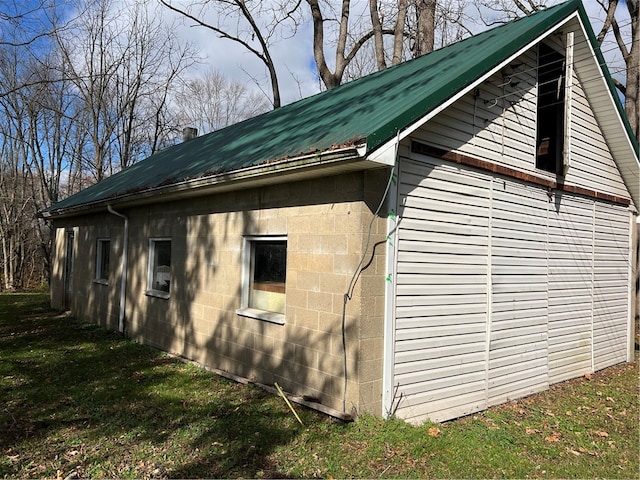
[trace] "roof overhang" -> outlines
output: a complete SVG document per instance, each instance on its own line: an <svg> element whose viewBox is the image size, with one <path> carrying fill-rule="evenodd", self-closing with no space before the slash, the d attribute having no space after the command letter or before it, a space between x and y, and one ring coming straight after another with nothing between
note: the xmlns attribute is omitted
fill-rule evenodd
<svg viewBox="0 0 640 480"><path fill-rule="evenodd" d="M158 187L149 188L144 190L70 207L43 211L39 214L46 219L58 219L105 211L109 207L128 208L157 203L186 199L198 196L216 194L236 190L259 187L294 181L299 181L322 176L326 176L379 167L379 163L368 161L365 157L365 148L363 144L350 147L330 150L251 167Z"/></svg>

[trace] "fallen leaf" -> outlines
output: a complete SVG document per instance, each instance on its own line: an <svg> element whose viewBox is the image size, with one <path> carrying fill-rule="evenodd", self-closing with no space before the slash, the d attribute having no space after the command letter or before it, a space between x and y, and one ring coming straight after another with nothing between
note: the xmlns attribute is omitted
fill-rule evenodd
<svg viewBox="0 0 640 480"><path fill-rule="evenodd" d="M571 416L573 415L572 411L568 410L570 411L566 411L566 416Z"/></svg>
<svg viewBox="0 0 640 480"><path fill-rule="evenodd" d="M584 379L585 377L588 381L589 380L592 378L592 374L587 373L587 374L584 375Z"/></svg>
<svg viewBox="0 0 640 480"><path fill-rule="evenodd" d="M550 436L545 437L545 441L550 442L560 442L561 438L561 434L558 432L552 432Z"/></svg>
<svg viewBox="0 0 640 480"><path fill-rule="evenodd" d="M568 448L567 447L567 451L572 454L576 456L580 456L581 454L581 453L572 449Z"/></svg>
<svg viewBox="0 0 640 480"><path fill-rule="evenodd" d="M596 431L594 432L598 437L605 438L609 436L609 434L607 432L603 431Z"/></svg>
<svg viewBox="0 0 640 480"><path fill-rule="evenodd" d="M525 432L528 435L541 433L540 430L534 429L535 428L526 427Z"/></svg>
<svg viewBox="0 0 640 480"><path fill-rule="evenodd" d="M428 429L428 434L433 437L438 437L440 434L440 429L436 427L432 427Z"/></svg>
<svg viewBox="0 0 640 480"><path fill-rule="evenodd" d="M615 400L611 397L606 397L606 400L612 403L615 403Z"/></svg>

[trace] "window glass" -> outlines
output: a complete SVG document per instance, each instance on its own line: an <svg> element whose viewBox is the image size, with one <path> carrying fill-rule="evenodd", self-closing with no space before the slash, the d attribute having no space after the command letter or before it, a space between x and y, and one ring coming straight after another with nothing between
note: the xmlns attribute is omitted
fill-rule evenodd
<svg viewBox="0 0 640 480"><path fill-rule="evenodd" d="M536 167L543 170L562 175L562 161L564 138L565 92L565 65L564 56L547 45L540 43L539 49L537 124L536 155Z"/></svg>
<svg viewBox="0 0 640 480"><path fill-rule="evenodd" d="M268 240L254 240L250 241L251 249L251 268L248 301L248 307L278 313L284 313L285 308L286 276L286 240Z"/></svg>
<svg viewBox="0 0 640 480"><path fill-rule="evenodd" d="M110 270L110 240L100 239L97 242L96 269L96 280L107 281L109 276Z"/></svg>
<svg viewBox="0 0 640 480"><path fill-rule="evenodd" d="M150 262L151 260L150 270L149 289L164 292L170 292L171 276L171 240L150 240Z"/></svg>

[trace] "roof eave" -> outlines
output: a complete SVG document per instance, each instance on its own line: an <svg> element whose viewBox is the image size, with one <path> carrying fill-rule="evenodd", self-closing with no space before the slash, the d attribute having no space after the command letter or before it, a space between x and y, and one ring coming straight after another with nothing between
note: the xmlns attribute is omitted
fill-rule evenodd
<svg viewBox="0 0 640 480"><path fill-rule="evenodd" d="M153 203L172 201L203 195L280 183L293 180L301 180L331 173L336 173L379 166L366 161L363 156L364 150L360 144L350 147L330 150L250 167L157 187L153 187L138 191L69 207L43 211L38 214L43 218L50 220L77 216L107 209L107 206L127 208Z"/></svg>

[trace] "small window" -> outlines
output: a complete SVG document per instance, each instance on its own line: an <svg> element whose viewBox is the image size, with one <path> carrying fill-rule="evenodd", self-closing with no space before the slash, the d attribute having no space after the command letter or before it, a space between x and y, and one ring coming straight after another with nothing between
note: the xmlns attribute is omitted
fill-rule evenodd
<svg viewBox="0 0 640 480"><path fill-rule="evenodd" d="M148 286L148 294L160 293L160 296L168 296L171 286L171 240L167 239L150 239L149 244L149 263Z"/></svg>
<svg viewBox="0 0 640 480"><path fill-rule="evenodd" d="M539 44L538 79L537 129L536 148L536 168L561 175L563 171L564 124L565 108L565 60L563 55L547 45Z"/></svg>
<svg viewBox="0 0 640 480"><path fill-rule="evenodd" d="M273 321L277 323L284 323L286 288L287 242L285 237L252 237L245 238L244 251L244 263L242 309L238 313L242 315Z"/></svg>
<svg viewBox="0 0 640 480"><path fill-rule="evenodd" d="M110 270L110 240L106 239L97 239L96 260L96 274L95 279L100 282L104 283L108 282Z"/></svg>

